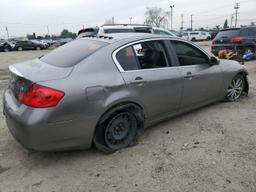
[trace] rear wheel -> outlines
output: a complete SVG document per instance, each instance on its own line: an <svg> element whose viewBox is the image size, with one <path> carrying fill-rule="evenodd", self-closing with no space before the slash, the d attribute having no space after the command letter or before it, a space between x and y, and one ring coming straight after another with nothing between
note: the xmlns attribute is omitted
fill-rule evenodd
<svg viewBox="0 0 256 192"><path fill-rule="evenodd" d="M17 50L19 51L23 51L23 47L18 47Z"/></svg>
<svg viewBox="0 0 256 192"><path fill-rule="evenodd" d="M135 109L128 107L128 108L120 110L115 111L106 118L103 115L103 122L99 123L99 124L96 129L94 139L94 143L97 149L106 153L111 153L116 151L127 147L132 145L136 142L137 134L138 136L138 131L142 124L142 123L138 114L138 110L137 112L135 107Z"/></svg>
<svg viewBox="0 0 256 192"><path fill-rule="evenodd" d="M227 101L237 101L241 96L243 92L245 84L245 80L243 76L239 74L240 75L236 75L232 80L231 83L228 88L227 91L226 97Z"/></svg>
<svg viewBox="0 0 256 192"><path fill-rule="evenodd" d="M190 40L192 41L196 41L196 38L194 37Z"/></svg>
<svg viewBox="0 0 256 192"><path fill-rule="evenodd" d="M9 52L10 50L10 49L6 47L5 49L4 47L4 52Z"/></svg>

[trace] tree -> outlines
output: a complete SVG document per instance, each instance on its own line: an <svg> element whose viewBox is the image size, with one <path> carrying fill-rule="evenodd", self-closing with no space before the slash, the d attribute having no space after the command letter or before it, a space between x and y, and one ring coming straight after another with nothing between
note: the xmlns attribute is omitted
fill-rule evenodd
<svg viewBox="0 0 256 192"><path fill-rule="evenodd" d="M252 26L256 26L255 22L250 22L251 27Z"/></svg>
<svg viewBox="0 0 256 192"><path fill-rule="evenodd" d="M226 19L224 23L223 28L224 29L228 28L228 20Z"/></svg>
<svg viewBox="0 0 256 192"><path fill-rule="evenodd" d="M76 33L69 32L67 29L63 29L60 35L60 38L72 38L72 39L76 38L77 34L76 36Z"/></svg>
<svg viewBox="0 0 256 192"><path fill-rule="evenodd" d="M162 8L154 7L148 7L146 8L145 17L146 17L145 24L147 24L159 27L163 25L168 22L167 15L168 17L168 12L165 12Z"/></svg>
<svg viewBox="0 0 256 192"><path fill-rule="evenodd" d="M36 39L36 35L33 31L33 34L27 34L27 39L31 40L32 39Z"/></svg>
<svg viewBox="0 0 256 192"><path fill-rule="evenodd" d="M222 29L221 28L220 25L216 25L213 29L218 30Z"/></svg>

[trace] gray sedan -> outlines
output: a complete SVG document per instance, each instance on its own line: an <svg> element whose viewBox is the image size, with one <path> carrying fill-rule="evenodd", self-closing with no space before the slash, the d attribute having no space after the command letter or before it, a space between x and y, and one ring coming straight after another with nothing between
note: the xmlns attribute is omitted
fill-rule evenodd
<svg viewBox="0 0 256 192"><path fill-rule="evenodd" d="M218 59L209 55L203 50L191 43L177 38L150 34L111 34L111 36L105 36L82 38L67 44L51 52L40 58L10 66L11 82L4 94L3 101L7 125L14 137L26 148L39 151L50 151L80 149L88 149L94 144L99 149L105 152L112 152L134 144L140 132L151 124L211 103L223 100L236 101L243 95L248 94L249 88L247 78L248 73L243 66L234 61Z"/></svg>

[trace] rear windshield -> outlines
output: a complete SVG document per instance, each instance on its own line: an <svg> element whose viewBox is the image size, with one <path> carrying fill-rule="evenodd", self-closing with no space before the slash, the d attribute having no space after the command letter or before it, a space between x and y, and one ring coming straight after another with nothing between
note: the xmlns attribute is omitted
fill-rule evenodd
<svg viewBox="0 0 256 192"><path fill-rule="evenodd" d="M234 29L236 30L231 30L221 31L217 34L216 38L226 38L239 36L239 31L241 30L238 29Z"/></svg>
<svg viewBox="0 0 256 192"><path fill-rule="evenodd" d="M132 29L104 29L104 32L107 33L125 33L134 32L134 30Z"/></svg>
<svg viewBox="0 0 256 192"><path fill-rule="evenodd" d="M60 47L40 58L40 60L48 64L50 64L59 67L71 67L75 65L104 46L108 45L108 43L99 41L84 39L78 39L80 40L75 40Z"/></svg>

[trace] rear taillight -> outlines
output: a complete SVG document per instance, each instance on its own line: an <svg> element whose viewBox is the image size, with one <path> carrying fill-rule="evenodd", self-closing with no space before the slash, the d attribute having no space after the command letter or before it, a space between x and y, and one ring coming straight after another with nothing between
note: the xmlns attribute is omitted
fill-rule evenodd
<svg viewBox="0 0 256 192"><path fill-rule="evenodd" d="M232 43L236 43L241 44L243 42L243 38L241 37L233 37L235 38L231 38L230 41Z"/></svg>
<svg viewBox="0 0 256 192"><path fill-rule="evenodd" d="M63 97L64 97L65 93L61 91L44 86L33 83L28 90L24 92L20 92L18 95L18 100L22 103L31 107L38 108L46 108L56 106Z"/></svg>

